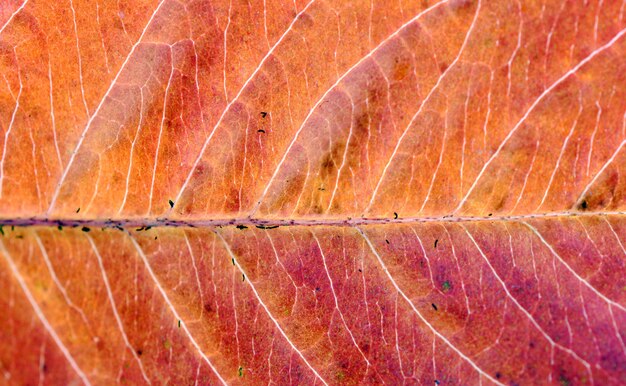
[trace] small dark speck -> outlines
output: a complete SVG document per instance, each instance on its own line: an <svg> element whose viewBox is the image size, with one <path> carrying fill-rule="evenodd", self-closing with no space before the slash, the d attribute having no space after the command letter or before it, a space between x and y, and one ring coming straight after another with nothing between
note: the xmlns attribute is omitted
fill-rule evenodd
<svg viewBox="0 0 626 386"><path fill-rule="evenodd" d="M85 226L80 229L84 232L89 232L90 230L90 228Z"/></svg>
<svg viewBox="0 0 626 386"><path fill-rule="evenodd" d="M231 260L234 267L235 264L235 261L233 257Z"/></svg>
<svg viewBox="0 0 626 386"><path fill-rule="evenodd" d="M580 203L580 207L582 210L586 210L588 206L587 202L588 201L584 200Z"/></svg>
<svg viewBox="0 0 626 386"><path fill-rule="evenodd" d="M491 213L489 213L488 216L490 217L494 214Z"/></svg>
<svg viewBox="0 0 626 386"><path fill-rule="evenodd" d="M245 281L245 274L242 274L242 281Z"/></svg>
<svg viewBox="0 0 626 386"><path fill-rule="evenodd" d="M398 215L397 212L394 212L394 219L398 219Z"/></svg>
<svg viewBox="0 0 626 386"><path fill-rule="evenodd" d="M387 244L390 244L389 240L385 239L387 240L385 240Z"/></svg>
<svg viewBox="0 0 626 386"><path fill-rule="evenodd" d="M262 118L265 118L266 117L268 113L263 111L260 113Z"/></svg>
<svg viewBox="0 0 626 386"><path fill-rule="evenodd" d="M136 352L138 356L141 356L143 353L144 352L140 349L139 348Z"/></svg>
<svg viewBox="0 0 626 386"><path fill-rule="evenodd" d="M169 200L168 201L168 202L170 206L170 208L173 208L174 204L174 203L171 199Z"/></svg>
<svg viewBox="0 0 626 386"><path fill-rule="evenodd" d="M437 386L438 384L439 386L440 382L439 380L435 380L434 382Z"/></svg>
<svg viewBox="0 0 626 386"><path fill-rule="evenodd" d="M16 238L19 239L23 239L24 236L22 235L17 235Z"/></svg>
<svg viewBox="0 0 626 386"><path fill-rule="evenodd" d="M260 129L256 131L259 133L266 133L264 129Z"/></svg>
<svg viewBox="0 0 626 386"><path fill-rule="evenodd" d="M237 225L236 228L241 230L246 229L249 227L239 224L241 225Z"/></svg>
<svg viewBox="0 0 626 386"><path fill-rule="evenodd" d="M157 240L157 236L156 237L155 235L154 240Z"/></svg>
<svg viewBox="0 0 626 386"><path fill-rule="evenodd" d="M438 243L438 239L436 239L434 243L434 247L436 250Z"/></svg>
<svg viewBox="0 0 626 386"><path fill-rule="evenodd" d="M362 272L362 269L359 268L358 271L361 272Z"/></svg>
<svg viewBox="0 0 626 386"><path fill-rule="evenodd" d="M431 305L436 312L438 309L437 305L435 303L431 303Z"/></svg>
<svg viewBox="0 0 626 386"><path fill-rule="evenodd" d="M81 207L77 208L76 213L79 213L80 212L80 208Z"/></svg>
<svg viewBox="0 0 626 386"><path fill-rule="evenodd" d="M496 379L500 379L502 375L501 374L500 372L496 372L495 375Z"/></svg>
<svg viewBox="0 0 626 386"><path fill-rule="evenodd" d="M59 227L57 227L59 231L62 231L63 229L64 228L60 225L57 226Z"/></svg>
<svg viewBox="0 0 626 386"><path fill-rule="evenodd" d="M178 328L181 328L181 320L178 320Z"/></svg>
<svg viewBox="0 0 626 386"><path fill-rule="evenodd" d="M315 290L319 292L321 290L320 287L316 287Z"/></svg>
<svg viewBox="0 0 626 386"><path fill-rule="evenodd" d="M321 187L317 189L319 190L317 191L325 191L325 188Z"/></svg>

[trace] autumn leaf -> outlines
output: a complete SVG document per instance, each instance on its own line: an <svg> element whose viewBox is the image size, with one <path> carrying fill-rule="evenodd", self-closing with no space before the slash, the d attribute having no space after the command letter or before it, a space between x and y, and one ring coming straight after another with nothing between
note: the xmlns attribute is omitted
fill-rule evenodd
<svg viewBox="0 0 626 386"><path fill-rule="evenodd" d="M389 384L626 385L626 78L626 7L619 1L446 0L442 1L174 1L7 0L0 4L0 370L1 384Z"/></svg>

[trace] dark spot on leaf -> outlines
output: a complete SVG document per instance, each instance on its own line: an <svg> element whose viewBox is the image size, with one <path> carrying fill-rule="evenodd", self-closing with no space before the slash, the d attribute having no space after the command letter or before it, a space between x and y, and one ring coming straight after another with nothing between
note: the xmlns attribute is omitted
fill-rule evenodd
<svg viewBox="0 0 626 386"><path fill-rule="evenodd" d="M171 199L169 200L168 201L168 202L170 206L170 208L173 208L174 204L174 203Z"/></svg>
<svg viewBox="0 0 626 386"><path fill-rule="evenodd" d="M257 132L260 133L266 133L264 129L258 129Z"/></svg>
<svg viewBox="0 0 626 386"><path fill-rule="evenodd" d="M438 243L438 241L440 240L436 239L434 243L434 247L436 250Z"/></svg>
<svg viewBox="0 0 626 386"><path fill-rule="evenodd" d="M562 386L568 386L572 383L571 382L565 375L561 374L559 377L559 384Z"/></svg>
<svg viewBox="0 0 626 386"><path fill-rule="evenodd" d="M586 200L583 200L579 205L579 209L584 211L585 210L588 208L588 205Z"/></svg>
<svg viewBox="0 0 626 386"><path fill-rule="evenodd" d="M76 211L76 213L79 213L80 211L80 207L78 207Z"/></svg>
<svg viewBox="0 0 626 386"><path fill-rule="evenodd" d="M316 287L315 290L319 292L321 290L320 287Z"/></svg>
<svg viewBox="0 0 626 386"><path fill-rule="evenodd" d="M42 366L42 371L45 373L47 373L48 369L48 367L46 363L43 363Z"/></svg>
<svg viewBox="0 0 626 386"><path fill-rule="evenodd" d="M362 269L359 268L358 271L361 272L362 272Z"/></svg>
<svg viewBox="0 0 626 386"><path fill-rule="evenodd" d="M265 118L266 117L268 113L263 111L260 113L260 114L262 118Z"/></svg>
<svg viewBox="0 0 626 386"><path fill-rule="evenodd" d="M242 274L242 281L245 281L245 274Z"/></svg>
<svg viewBox="0 0 626 386"><path fill-rule="evenodd" d="M63 229L64 228L60 225L57 226L59 227L57 227L59 231L62 231Z"/></svg>
<svg viewBox="0 0 626 386"><path fill-rule="evenodd" d="M260 225L256 225L256 228L261 229L274 229L279 227L278 225L270 226Z"/></svg>
<svg viewBox="0 0 626 386"><path fill-rule="evenodd" d="M438 384L439 386L440 382L439 380L435 380L434 382L437 386Z"/></svg>
<svg viewBox="0 0 626 386"><path fill-rule="evenodd" d="M385 239L387 240L385 240L387 244L390 244L389 240Z"/></svg>
<svg viewBox="0 0 626 386"><path fill-rule="evenodd" d="M501 378L501 374L500 372L496 372L495 375L496 379L500 379Z"/></svg>
<svg viewBox="0 0 626 386"><path fill-rule="evenodd" d="M249 227L239 224L241 225L237 225L236 228L241 230L246 229Z"/></svg>
<svg viewBox="0 0 626 386"><path fill-rule="evenodd" d="M394 219L397 219L398 217L398 216L397 212L394 212Z"/></svg>
<svg viewBox="0 0 626 386"><path fill-rule="evenodd" d="M5 233L4 232L3 227L4 226L0 225L0 233L3 237Z"/></svg>
<svg viewBox="0 0 626 386"><path fill-rule="evenodd" d="M233 266L235 266L235 262L234 258L231 258L231 259Z"/></svg>
<svg viewBox="0 0 626 386"><path fill-rule="evenodd" d="M139 348L136 352L138 356L141 356L143 353L144 352L140 349Z"/></svg>
<svg viewBox="0 0 626 386"><path fill-rule="evenodd" d="M80 229L84 232L90 232L90 228L85 226L84 226Z"/></svg>
<svg viewBox="0 0 626 386"><path fill-rule="evenodd" d="M181 320L178 320L178 328L181 328Z"/></svg>
<svg viewBox="0 0 626 386"><path fill-rule="evenodd" d="M243 375L243 367L240 366L238 369L239 378L240 377L244 376Z"/></svg>
<svg viewBox="0 0 626 386"><path fill-rule="evenodd" d="M213 312L213 310L210 303L205 303L204 306L204 310L208 312L209 313Z"/></svg>
<svg viewBox="0 0 626 386"><path fill-rule="evenodd" d="M490 217L494 214L491 213L489 213L488 216Z"/></svg>
<svg viewBox="0 0 626 386"><path fill-rule="evenodd" d="M17 235L16 238L19 239L23 239L23 235Z"/></svg>
<svg viewBox="0 0 626 386"><path fill-rule="evenodd" d="M437 305L435 303L431 303L431 305L436 312L438 309Z"/></svg>

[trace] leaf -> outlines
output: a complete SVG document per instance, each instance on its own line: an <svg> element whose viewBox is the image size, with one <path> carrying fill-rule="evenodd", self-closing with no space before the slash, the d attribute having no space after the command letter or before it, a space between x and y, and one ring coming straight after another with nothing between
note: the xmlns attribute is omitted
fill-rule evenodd
<svg viewBox="0 0 626 386"><path fill-rule="evenodd" d="M232 1L32 2L6 1L0 8L0 150L0 324L0 374L7 384L266 384L626 384L626 186L624 182L626 127L626 34L623 5L614 1L546 2L455 0L437 2L287 1Z"/></svg>

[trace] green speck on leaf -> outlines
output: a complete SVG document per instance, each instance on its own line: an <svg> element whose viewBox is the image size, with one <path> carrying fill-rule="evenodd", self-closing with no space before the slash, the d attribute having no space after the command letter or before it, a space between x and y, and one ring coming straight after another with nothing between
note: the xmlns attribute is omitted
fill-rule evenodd
<svg viewBox="0 0 626 386"><path fill-rule="evenodd" d="M181 320L178 320L178 328L181 328Z"/></svg>
<svg viewBox="0 0 626 386"><path fill-rule="evenodd" d="M59 231L62 231L63 229L64 228L60 225L57 226L59 227L57 227Z"/></svg>
<svg viewBox="0 0 626 386"><path fill-rule="evenodd" d="M338 381L342 381L345 377L345 373L342 371L338 371L335 376Z"/></svg>
<svg viewBox="0 0 626 386"><path fill-rule="evenodd" d="M4 226L0 225L0 233L3 237L4 236L4 232L3 227Z"/></svg>
<svg viewBox="0 0 626 386"><path fill-rule="evenodd" d="M167 350L171 349L172 345L170 341L169 340L165 340L163 344L164 348Z"/></svg>
<svg viewBox="0 0 626 386"><path fill-rule="evenodd" d="M446 291L450 290L451 286L449 281L444 281L442 285L442 291L444 292L448 292Z"/></svg>
<svg viewBox="0 0 626 386"><path fill-rule="evenodd" d="M243 368L241 365L238 369L238 371L239 377L243 377Z"/></svg>

